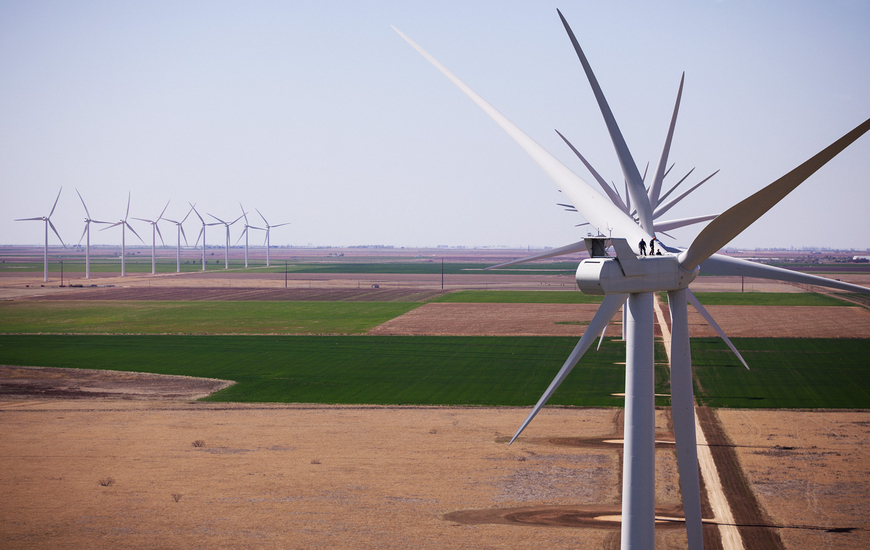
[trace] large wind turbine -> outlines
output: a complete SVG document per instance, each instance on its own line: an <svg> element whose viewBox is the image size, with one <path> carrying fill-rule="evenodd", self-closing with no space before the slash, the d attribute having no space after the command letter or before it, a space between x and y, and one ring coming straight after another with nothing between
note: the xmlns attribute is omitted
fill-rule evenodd
<svg viewBox="0 0 870 550"><path fill-rule="evenodd" d="M225 269L228 269L228 255L230 244L230 226L237 222L243 217L241 216L237 218L231 222L227 222L211 214L207 214L220 222L212 225L217 225L221 224L225 225L226 231L225 258Z"/></svg>
<svg viewBox="0 0 870 550"><path fill-rule="evenodd" d="M129 228L140 240L144 245L144 241L127 221L129 216L130 202L130 194L128 191L128 202L125 217L120 221L102 229L102 231L118 226L122 226L122 240L121 263L121 275L123 278L126 274L125 267L125 259L126 255L125 248L125 236L126 228Z"/></svg>
<svg viewBox="0 0 870 550"><path fill-rule="evenodd" d="M85 228L79 242L86 236L87 237L86 244L86 279L90 279L89 260L90 234L90 223L107 224L111 222L100 221L91 219L89 212L83 199L79 192L76 190L77 193L82 203L86 213L86 217L84 220L85 224Z"/></svg>
<svg viewBox="0 0 870 550"><path fill-rule="evenodd" d="M700 307L688 288L702 266L710 274L734 274L802 282L870 294L868 288L720 256L717 252L838 153L870 129L869 119L792 171L715 218L684 251L670 247L660 256L639 256L639 243L654 238L661 186L677 112L674 113L658 169L648 191L587 60L565 19L559 14L596 96L621 165L628 190L624 205L600 193L565 166L400 31L395 30L486 113L547 173L576 209L600 233L607 229L611 237L594 237L549 252L551 256L587 249L592 257L578 265L575 281L584 293L605 295L601 305L578 343L554 379L512 439L516 439L560 385L598 335L623 304L627 303L626 326L626 379L621 541L622 548L652 548L654 544L654 341L653 292L667 292L671 315L671 405L689 549L703 548L691 366L687 314L687 300ZM605 254L608 245L614 250L615 258ZM540 258L541 254L510 263L515 263Z"/></svg>
<svg viewBox="0 0 870 550"><path fill-rule="evenodd" d="M288 222L274 225L270 225L268 222L259 210L257 210L258 214L260 215L263 220L266 227L265 231L266 231L265 243L266 245L267 267L270 266L270 232L271 228L275 228L286 225L288 225L292 222Z"/></svg>
<svg viewBox="0 0 870 550"><path fill-rule="evenodd" d="M163 219L163 215L168 207L169 201L168 201L161 213L155 220L152 220L140 218L133 218L139 221L148 222L152 227L152 259L152 275L156 273L156 239L159 234L159 236L164 247L165 247L165 243L159 230L158 224L161 219Z"/></svg>
<svg viewBox="0 0 870 550"><path fill-rule="evenodd" d="M249 225L249 223L246 214L240 202L240 208L242 212L245 222L244 228L242 234L237 242L237 245L243 236L245 238L245 268L248 268L249 229L262 230L266 230L259 227ZM268 254L268 248L267 250L267 256ZM268 267L268 260L267 265Z"/></svg>
<svg viewBox="0 0 870 550"><path fill-rule="evenodd" d="M185 216L180 222L165 218L165 220L176 224L177 228L177 252L176 256L177 262L177 273L181 273L180 264L180 258L181 242L182 236L184 237L185 245L187 245L186 235L184 233L183 224L189 216L194 210L193 205L191 205L191 208Z"/></svg>
<svg viewBox="0 0 870 550"><path fill-rule="evenodd" d="M44 256L44 282L48 282L48 231L49 226L61 242L62 246L65 248L63 241L50 219L56 207L60 195L62 191L62 187L61 187L54 204L48 216L37 217L21 219L17 219L14 221L43 221L45 225Z"/></svg>
<svg viewBox="0 0 870 550"><path fill-rule="evenodd" d="M195 205L191 204L191 208L196 215L200 220L202 224L202 227L194 247L198 245L200 237L202 238L202 270L205 271L206 269L206 244L205 239L207 226L219 225L219 223L207 223L198 212L195 207Z"/></svg>

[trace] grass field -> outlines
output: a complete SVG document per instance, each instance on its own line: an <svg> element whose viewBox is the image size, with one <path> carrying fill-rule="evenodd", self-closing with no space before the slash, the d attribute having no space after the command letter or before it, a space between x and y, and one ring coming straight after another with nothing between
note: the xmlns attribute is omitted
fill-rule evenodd
<svg viewBox="0 0 870 550"><path fill-rule="evenodd" d="M599 303L603 300L601 296L593 296L584 294L578 290L574 291L499 291L477 290L464 290L450 293L431 300L437 302L483 303L533 303L579 304Z"/></svg>
<svg viewBox="0 0 870 550"><path fill-rule="evenodd" d="M814 293L772 293L750 292L745 293L731 292L696 292L695 295L703 305L746 305L769 306L850 306L855 305L827 295ZM667 300L666 292L662 299Z"/></svg>
<svg viewBox="0 0 870 550"><path fill-rule="evenodd" d="M575 338L533 337L211 336L0 335L0 364L122 370L231 379L239 383L209 398L218 401L344 403L369 404L534 405L576 343ZM719 338L692 339L697 401L710 406L742 408L870 408L870 340L818 339L734 339L752 369L744 369ZM551 404L583 406L622 406L622 399L611 396L624 388L624 343L606 338L601 351L590 350L554 396ZM657 345L656 393L669 394L668 371L661 345ZM657 405L667 405L668 398L658 398Z"/></svg>
<svg viewBox="0 0 870 550"><path fill-rule="evenodd" d="M135 301L16 301L12 302L0 302L0 333L55 333L184 334L356 334L363 333L388 320L412 310L421 304L406 302L159 302Z"/></svg>
<svg viewBox="0 0 870 550"><path fill-rule="evenodd" d="M107 336L13 335L0 337L0 364L119 370L218 378L235 381L239 383L210 397L213 401L455 405L534 405L577 342L572 338L425 337L313 336L273 337L239 336ZM595 406L622 406L622 400L610 394L624 391L624 366L613 364L625 358L622 344L607 341L598 353L590 353L582 366L577 367L553 399L552 404Z"/></svg>

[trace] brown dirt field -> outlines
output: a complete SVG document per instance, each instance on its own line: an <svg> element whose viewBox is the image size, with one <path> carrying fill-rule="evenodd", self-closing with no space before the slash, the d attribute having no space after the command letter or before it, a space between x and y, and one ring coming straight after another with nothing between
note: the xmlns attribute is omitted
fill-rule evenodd
<svg viewBox="0 0 870 550"><path fill-rule="evenodd" d="M598 409L550 409L540 413L532 432L538 439L506 445L503 438L514 431L527 411L522 409L373 407L277 406L107 400L0 400L0 422L4 436L0 441L0 546L7 548L273 547L308 548L512 548L539 545L551 548L611 548L619 542L616 526L551 527L553 516L576 516L595 507L607 512L619 508L620 449L547 444L547 437L572 436L613 437L617 412ZM657 450L658 503L663 512L673 513L679 502L673 450ZM507 521L456 521L445 514L496 508L502 520L520 508L537 510ZM680 548L686 544L682 530L667 526L657 531L657 548ZM659 411L659 425L667 426L665 415Z"/></svg>
<svg viewBox="0 0 870 550"><path fill-rule="evenodd" d="M705 306L715 320L729 337L826 338L870 338L870 310L862 307L784 306ZM689 307L690 337L705 337L716 336L715 332L693 308Z"/></svg>
<svg viewBox="0 0 870 550"><path fill-rule="evenodd" d="M57 293L45 296L29 298L37 300L91 301L96 300L194 301L424 301L442 295L445 291L418 289L346 289L250 288L226 288L173 287L143 288L117 287L113 288L95 288L75 289L71 292Z"/></svg>

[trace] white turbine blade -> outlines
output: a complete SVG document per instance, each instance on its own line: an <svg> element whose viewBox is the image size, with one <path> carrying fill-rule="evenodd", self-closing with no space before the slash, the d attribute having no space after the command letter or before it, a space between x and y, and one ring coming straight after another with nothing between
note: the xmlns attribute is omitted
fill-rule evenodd
<svg viewBox="0 0 870 550"><path fill-rule="evenodd" d="M671 406L681 490L689 549L703 549L700 491L694 409L692 370L686 300L686 289L667 292L671 317L671 351L670 356Z"/></svg>
<svg viewBox="0 0 870 550"><path fill-rule="evenodd" d="M628 294L613 294L606 296L584 332L580 340L556 376L511 440L510 444L518 437L554 393L593 342L602 328L606 326L628 297Z"/></svg>
<svg viewBox="0 0 870 550"><path fill-rule="evenodd" d="M16 219L13 221L44 221L47 219L44 217L32 217L34 218Z"/></svg>
<svg viewBox="0 0 870 550"><path fill-rule="evenodd" d="M624 211L626 210L625 205L619 196L606 182L600 175L583 156L572 144L568 139L557 130L555 130L560 137L569 147L581 161L594 178L599 184L611 200L611 202Z"/></svg>
<svg viewBox="0 0 870 550"><path fill-rule="evenodd" d="M275 228L291 224L291 222L287 222L279 224L270 226L271 228Z"/></svg>
<svg viewBox="0 0 870 550"><path fill-rule="evenodd" d="M49 225L50 226L52 230L61 242L62 246L66 249L66 246L52 222L49 220L47 220Z"/></svg>
<svg viewBox="0 0 870 550"><path fill-rule="evenodd" d="M665 213L687 196L717 174L719 170L716 171L682 194L678 197L670 201L666 204L656 209L652 218L656 219Z"/></svg>
<svg viewBox="0 0 870 550"><path fill-rule="evenodd" d="M259 210L255 208L255 209L259 215L260 215L267 227L269 227L268 221L265 218Z"/></svg>
<svg viewBox="0 0 870 550"><path fill-rule="evenodd" d="M112 223L106 227L100 230L100 231L104 231L111 228L121 225L125 222L122 221L120 221L116 223Z"/></svg>
<svg viewBox="0 0 870 550"><path fill-rule="evenodd" d="M648 194L651 206L654 209L658 203L662 184L665 174L665 170L673 137L683 89L685 74L683 72L672 117L660 160L652 183Z"/></svg>
<svg viewBox="0 0 870 550"><path fill-rule="evenodd" d="M240 220L243 216L240 216L228 224L226 225L232 225ZM242 214L244 215L244 213Z"/></svg>
<svg viewBox="0 0 870 550"><path fill-rule="evenodd" d="M183 224L189 216L192 211L193 213L193 208L191 205L191 208L185 216L181 221L180 223Z"/></svg>
<svg viewBox="0 0 870 550"><path fill-rule="evenodd" d="M199 240L203 235L205 230L205 226L203 226L201 230L194 246L197 247L198 245Z"/></svg>
<svg viewBox="0 0 870 550"><path fill-rule="evenodd" d="M178 224L179 229L185 242L185 246L188 246L188 242L182 225L180 224Z"/></svg>
<svg viewBox="0 0 870 550"><path fill-rule="evenodd" d="M209 213L206 215L208 215L217 220L221 224L226 224L226 222L225 222L219 218ZM217 224L206 224L209 225L219 225Z"/></svg>
<svg viewBox="0 0 870 550"><path fill-rule="evenodd" d="M721 328L715 321L710 313L703 306L697 298L691 291L687 289L687 295L688 299L696 310L719 335L738 358L748 371L749 369L748 365L742 356Z"/></svg>
<svg viewBox="0 0 870 550"><path fill-rule="evenodd" d="M599 334L598 346L596 347L596 351L599 351L605 335L606 331L609 326L609 320L608 322L602 330L600 336Z"/></svg>
<svg viewBox="0 0 870 550"><path fill-rule="evenodd" d="M239 203L242 214L245 220L245 225L248 225L248 220L246 214L247 214L243 207L241 203Z"/></svg>
<svg viewBox="0 0 870 550"><path fill-rule="evenodd" d="M870 118L854 129L790 172L753 195L724 212L703 229L690 246L680 257L680 265L687 270L691 270L716 252L769 210L783 198L835 156L870 129Z"/></svg>
<svg viewBox="0 0 870 550"><path fill-rule="evenodd" d="M519 259L484 268L486 270L495 269L519 264L541 259L581 252L586 251L585 241L579 241L568 245L554 249L549 250Z"/></svg>
<svg viewBox="0 0 870 550"><path fill-rule="evenodd" d="M90 219L90 215L87 208L85 203L82 197L76 188L76 192L80 199L86 212L86 216Z"/></svg>
<svg viewBox="0 0 870 550"><path fill-rule="evenodd" d="M768 265L756 263L741 259L715 254L701 263L701 271L706 274L740 276L770 279L797 283L814 285L866 294L870 294L870 288L803 273Z"/></svg>
<svg viewBox="0 0 870 550"><path fill-rule="evenodd" d="M130 224L125 221L124 224L127 227L131 229L131 230L143 244L145 244L144 241Z"/></svg>
<svg viewBox="0 0 870 550"><path fill-rule="evenodd" d="M152 220L135 217L131 218L138 221L142 221L144 222L153 224L155 222Z"/></svg>
<svg viewBox="0 0 870 550"><path fill-rule="evenodd" d="M717 214L713 215L709 215L663 221L653 223L657 232L663 232L714 219L719 215Z"/></svg>
<svg viewBox="0 0 870 550"><path fill-rule="evenodd" d="M651 237L623 212L558 160L494 108L429 54L400 31L393 27L396 32L461 90L517 143L557 185L575 206L583 217L599 230L612 229L614 234L636 243L641 239L647 239Z"/></svg>
<svg viewBox="0 0 870 550"><path fill-rule="evenodd" d="M583 68L605 121L607 127L631 194L639 214L641 227L648 233L653 234L652 209L643 182L636 164L633 159L616 121L589 63L574 34L561 12L557 10L560 18L570 39Z"/></svg>
<svg viewBox="0 0 870 550"><path fill-rule="evenodd" d="M160 231L159 226L159 225L155 223L154 226L156 230L157 234L160 238L163 247L164 246L165 248L165 242Z"/></svg>
<svg viewBox="0 0 870 550"><path fill-rule="evenodd" d="M680 184L688 178L695 169L694 166L690 171L663 195L659 198L658 202L659 204L665 200L670 194L678 188Z"/></svg>
<svg viewBox="0 0 870 550"><path fill-rule="evenodd" d="M59 191L58 195L52 208L48 216L48 218L50 218L54 211L56 207L60 195L62 191L62 186Z"/></svg>
<svg viewBox="0 0 870 550"><path fill-rule="evenodd" d="M77 245L80 245L81 242L84 238L88 230L88 224L86 221L85 227L79 241L78 241Z"/></svg>
<svg viewBox="0 0 870 550"><path fill-rule="evenodd" d="M237 240L236 244L237 246L243 237L244 237L248 230L248 228L246 225L240 235L239 239Z"/></svg>
<svg viewBox="0 0 870 550"><path fill-rule="evenodd" d="M128 201L127 208L124 220L126 221L127 220L129 216L130 203L131 195L131 194L128 190Z"/></svg>
<svg viewBox="0 0 870 550"><path fill-rule="evenodd" d="M161 213L158 217L156 221L163 219L163 215L168 207L168 206L171 201L167 201L167 202L164 208Z"/></svg>
<svg viewBox="0 0 870 550"><path fill-rule="evenodd" d="M201 221L204 225L205 224L204 219L200 216L198 212L195 208L195 205L194 205L190 203L191 209Z"/></svg>

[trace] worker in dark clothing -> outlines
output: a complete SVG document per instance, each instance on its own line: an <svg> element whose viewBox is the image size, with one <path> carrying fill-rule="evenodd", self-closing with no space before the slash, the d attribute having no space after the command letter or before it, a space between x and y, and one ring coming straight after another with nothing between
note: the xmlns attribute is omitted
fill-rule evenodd
<svg viewBox="0 0 870 550"><path fill-rule="evenodd" d="M655 255L655 247L654 243L656 239L654 237L650 240L649 247L649 255Z"/></svg>
<svg viewBox="0 0 870 550"><path fill-rule="evenodd" d="M645 256L646 254L646 250L647 246L645 240L642 239L639 243L639 249L640 255Z"/></svg>

